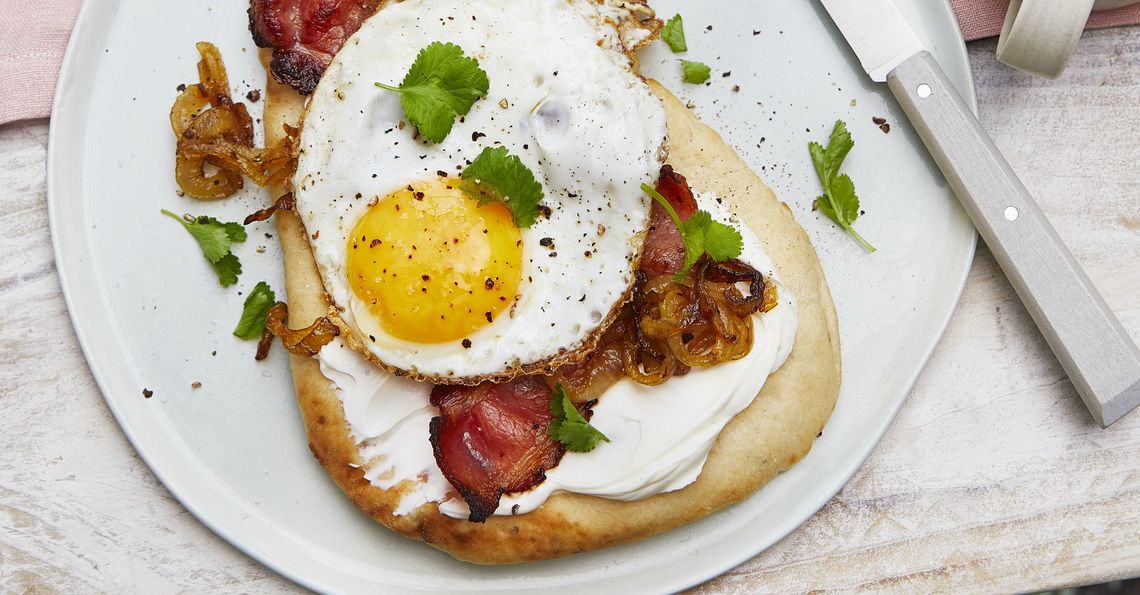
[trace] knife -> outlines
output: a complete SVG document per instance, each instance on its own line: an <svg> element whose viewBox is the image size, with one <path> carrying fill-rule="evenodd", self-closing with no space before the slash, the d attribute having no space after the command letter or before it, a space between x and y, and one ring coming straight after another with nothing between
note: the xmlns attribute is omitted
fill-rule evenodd
<svg viewBox="0 0 1140 595"><path fill-rule="evenodd" d="M864 69L875 82L886 82L1011 283L1096 421L1106 428L1140 404L1140 351L1088 278L1028 192L954 88L935 59L924 47L890 0L820 0L857 55Z"/></svg>

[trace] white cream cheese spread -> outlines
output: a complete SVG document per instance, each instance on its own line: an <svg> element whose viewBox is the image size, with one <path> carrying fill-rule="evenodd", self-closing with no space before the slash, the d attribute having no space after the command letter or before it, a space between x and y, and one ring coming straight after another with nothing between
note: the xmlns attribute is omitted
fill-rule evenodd
<svg viewBox="0 0 1140 595"><path fill-rule="evenodd" d="M588 453L567 452L558 466L546 472L546 480L529 491L504 495L495 515L523 514L539 507L552 493L570 492L620 500L634 500L683 488L697 479L716 438L727 423L754 400L769 376L781 366L791 352L797 328L796 304L788 289L778 285L778 306L754 317L753 349L744 358L670 379L662 386L646 387L624 378L609 389L595 406L591 423L610 439ZM407 514L423 505L436 502L443 513L456 518L467 518L469 508L438 469L429 440L428 423L439 411L428 402L432 386L397 377L377 368L337 339L318 354L322 373L333 382L358 448L367 480L386 490L408 479L417 487L405 494L395 514ZM753 233L733 217L714 195L698 195L698 205L719 221L731 223L741 231L745 245L740 259L762 272L766 279L776 280L774 266Z"/></svg>

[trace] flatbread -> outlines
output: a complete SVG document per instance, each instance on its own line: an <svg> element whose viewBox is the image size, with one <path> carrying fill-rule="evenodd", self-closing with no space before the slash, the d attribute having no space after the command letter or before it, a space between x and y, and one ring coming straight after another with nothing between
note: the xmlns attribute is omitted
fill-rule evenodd
<svg viewBox="0 0 1140 595"><path fill-rule="evenodd" d="M701 123L679 100L653 80L649 84L665 104L670 138L670 163L702 192L716 192L754 230L798 304L798 332L789 360L769 378L755 401L729 423L719 437L697 481L683 489L630 503L574 494L556 494L534 512L515 516L495 516L482 524L446 517L431 503L403 516L394 516L404 485L386 491L365 480L360 459L339 399L314 358L292 356L291 362L298 401L313 453L341 489L361 511L378 522L410 538L419 539L462 560L483 564L506 564L553 558L641 539L693 521L738 502L805 456L830 415L836 401L841 375L838 327L833 304L820 264L807 236L786 207L714 130ZM303 328L330 309L302 224L292 212L279 212L275 217L284 254L290 325ZM297 124L303 111L303 97L269 77L264 118L268 144L280 138L283 123ZM275 188L274 197L287 189Z"/></svg>

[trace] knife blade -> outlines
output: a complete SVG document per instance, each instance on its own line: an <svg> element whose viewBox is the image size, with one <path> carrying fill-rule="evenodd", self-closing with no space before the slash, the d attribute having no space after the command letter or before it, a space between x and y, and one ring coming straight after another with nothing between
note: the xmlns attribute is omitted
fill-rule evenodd
<svg viewBox="0 0 1140 595"><path fill-rule="evenodd" d="M1140 404L1140 351L1041 211L1038 205L978 122L930 52L924 46L890 0L820 0L874 81L886 82L1001 267L1096 421L1106 428Z"/></svg>

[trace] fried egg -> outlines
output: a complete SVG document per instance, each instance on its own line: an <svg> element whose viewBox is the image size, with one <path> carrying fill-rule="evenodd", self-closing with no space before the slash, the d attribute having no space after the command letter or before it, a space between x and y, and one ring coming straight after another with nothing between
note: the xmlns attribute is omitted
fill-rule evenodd
<svg viewBox="0 0 1140 595"><path fill-rule="evenodd" d="M383 368L422 380L471 383L551 370L586 350L628 296L648 223L650 202L638 186L655 181L666 154L665 109L633 70L628 52L652 36L655 21L646 22L643 4L588 0L409 0L388 6L369 19L336 56L310 100L303 123L293 190L325 288L347 332L347 342ZM489 91L438 145L423 141L403 114L398 93L377 89L375 82L398 85L422 48L437 40L458 45L488 73ZM480 204L459 189L458 175L485 147L505 147L533 172L544 193L538 222L520 230L503 204Z"/></svg>

